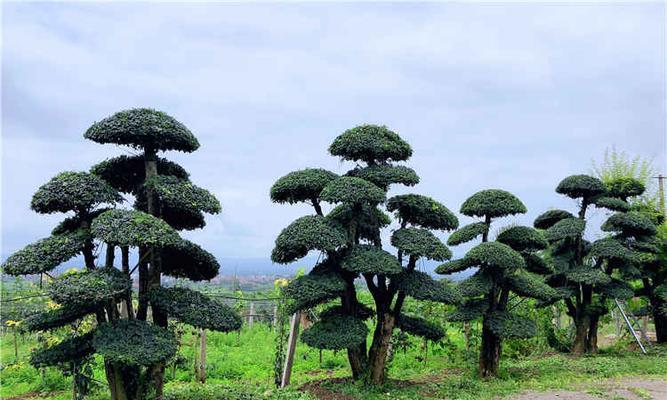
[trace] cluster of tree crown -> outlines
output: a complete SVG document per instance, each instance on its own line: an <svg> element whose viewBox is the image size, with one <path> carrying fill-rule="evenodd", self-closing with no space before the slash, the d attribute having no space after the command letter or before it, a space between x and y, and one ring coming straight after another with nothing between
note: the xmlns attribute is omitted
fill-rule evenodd
<svg viewBox="0 0 667 400"><path fill-rule="evenodd" d="M414 186L420 181L416 172L401 163L413 156L410 145L385 126L363 125L345 131L330 144L329 153L356 165L342 176L316 167L292 172L278 179L269 192L274 203L308 203L315 213L296 219L278 235L271 257L275 263L288 264L318 250L322 257L309 273L292 280L284 289L290 313L329 303L314 324L302 333L303 342L318 349L346 350L353 376L375 384L384 382L392 335L396 329L430 340L440 340L445 334L442 327L417 315L404 313L405 298L455 305L447 320L460 322L483 321L479 366L482 376L497 374L504 339L530 337L537 331L532 320L513 312L519 298L533 298L540 307L564 301L577 329L570 351L577 353L595 352L598 322L614 299L643 295L649 299L660 341L667 341L667 271L657 256L666 246L656 238L656 226L663 216L633 208L627 200L644 192L643 184L631 179L606 184L586 174L567 177L555 190L580 202L577 216L565 210L548 210L535 220L534 227L508 226L491 239L491 226L497 219L527 212L525 205L511 193L496 189L483 190L470 196L460 207L460 214L476 219L460 228L457 216L437 200L418 194L386 195L392 185ZM220 213L220 204L211 193L192 184L184 167L156 155L167 150L191 152L200 147L196 138L184 125L162 112L149 109L133 109L117 113L91 126L83 136L96 142L131 146L141 155L116 157L99 163L88 172L63 172L35 192L31 206L38 213L70 213L48 236L9 256L1 268L10 275L44 274L77 255L83 255L85 269L56 278L47 293L59 307L29 317L22 326L31 331L57 329L93 314L97 322L93 329L33 354L30 361L37 366L78 363L96 353L101 354L113 399L161 397L165 364L177 352L177 343L168 323L169 318L197 327L225 332L239 329L242 320L230 308L187 288L162 287L161 275L200 281L214 278L220 268L215 256L179 235L178 231L203 228L206 214ZM600 229L610 234L592 243L584 239L589 206L613 211ZM416 268L423 259L442 262L435 272L446 275L472 268L476 271L458 284L436 279ZM365 283L374 300L373 308L360 303L355 283L360 279ZM449 247L479 240L461 259L453 260ZM390 212L398 222L389 239L395 255L383 249L382 234L392 223ZM134 276L138 277L138 306L135 311L131 294ZM134 196L133 208L122 207L125 194ZM137 266L130 266L130 249L137 251ZM451 232L445 245L434 232ZM104 261L95 257L99 249L105 249ZM630 285L631 280L642 283L638 291ZM332 205L327 213L321 203Z"/></svg>

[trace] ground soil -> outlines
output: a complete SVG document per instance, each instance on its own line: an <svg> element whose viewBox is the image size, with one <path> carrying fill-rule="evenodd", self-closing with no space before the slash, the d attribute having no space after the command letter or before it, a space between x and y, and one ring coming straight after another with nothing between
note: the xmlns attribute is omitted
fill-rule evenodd
<svg viewBox="0 0 667 400"><path fill-rule="evenodd" d="M568 391L528 392L510 398L513 400L598 400L602 399L617 400L667 400L667 379L657 379L626 377L607 381L600 384L596 384L585 387L578 387Z"/></svg>

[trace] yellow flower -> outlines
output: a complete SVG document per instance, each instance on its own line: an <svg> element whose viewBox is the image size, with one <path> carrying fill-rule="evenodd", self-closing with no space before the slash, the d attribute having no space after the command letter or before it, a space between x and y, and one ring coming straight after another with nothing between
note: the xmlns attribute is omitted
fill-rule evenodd
<svg viewBox="0 0 667 400"><path fill-rule="evenodd" d="M16 327L21 324L21 321L9 320L8 320L4 323L9 327Z"/></svg>

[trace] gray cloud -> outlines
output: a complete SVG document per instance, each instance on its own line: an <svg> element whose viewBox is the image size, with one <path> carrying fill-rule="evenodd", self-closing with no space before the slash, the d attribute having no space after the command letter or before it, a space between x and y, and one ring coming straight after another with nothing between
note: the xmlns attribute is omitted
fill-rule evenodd
<svg viewBox="0 0 667 400"><path fill-rule="evenodd" d="M128 150L86 142L81 135L91 123L125 107L148 106L164 110L191 127L203 145L195 154L167 154L191 170L195 182L220 196L224 213L209 219L207 229L187 234L222 257L267 257L279 230L308 208L272 205L267 192L274 180L290 170L320 165L342 174L349 167L326 154L327 145L343 130L363 122L382 123L394 129L413 145L416 154L410 162L423 179L414 190L432 196L455 210L474 191L488 187L505 188L522 197L530 213L515 220L526 224L545 208L572 206L552 190L566 174L588 172L592 160L610 146L652 158L665 167L665 15L664 4L588 5L503 5L436 3L342 4L90 4L4 3L3 7L2 102L2 257L47 233L60 218L35 215L27 208L33 191L60 170L89 168L95 162Z"/></svg>

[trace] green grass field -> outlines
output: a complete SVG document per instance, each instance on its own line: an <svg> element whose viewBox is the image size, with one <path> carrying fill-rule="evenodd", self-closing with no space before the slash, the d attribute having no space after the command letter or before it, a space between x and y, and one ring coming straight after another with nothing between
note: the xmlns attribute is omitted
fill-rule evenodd
<svg viewBox="0 0 667 400"><path fill-rule="evenodd" d="M245 328L239 333L208 333L207 385L194 383L193 362L195 338L187 327L181 339L180 363L175 367L168 367L166 389L167 399L242 399L265 398L288 399L312 399L316 396L297 390L306 386L321 393L331 391L357 399L406 399L439 398L468 400L497 398L527 390L546 390L571 387L583 383L599 382L611 377L642 375L667 378L667 349L657 349L653 354L646 356L620 345L605 349L598 355L578 358L546 352L537 342L508 342L501 367L501 375L498 379L480 380L475 376L476 358L474 351L466 351L459 327L450 327L444 344L425 347L421 340L408 337L405 348L396 348L389 370L391 381L382 387L372 388L344 379L349 373L344 352L324 351L320 362L320 351L298 344L291 389L277 391L273 385L275 334L269 326L257 323L252 329ZM15 397L41 399L71 399L71 379L54 367L39 371L28 364L27 359L30 349L38 345L35 336L19 337L19 362L15 364L12 334L2 336L1 352L2 360L0 399ZM93 392L92 399L108 399L100 361L95 366L95 379L101 383Z"/></svg>

